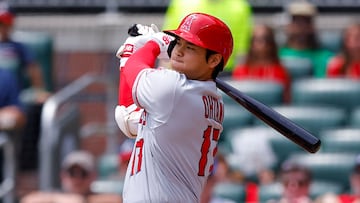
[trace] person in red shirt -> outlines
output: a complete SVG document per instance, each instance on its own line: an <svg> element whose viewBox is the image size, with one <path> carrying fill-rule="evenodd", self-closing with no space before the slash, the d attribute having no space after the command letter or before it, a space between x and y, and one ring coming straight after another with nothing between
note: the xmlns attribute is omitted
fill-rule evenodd
<svg viewBox="0 0 360 203"><path fill-rule="evenodd" d="M252 36L249 52L245 57L244 62L237 65L234 70L232 74L232 79L257 79L268 80L278 82L284 86L284 101L290 101L290 88L291 80L289 74L286 69L281 63L279 59L278 52L278 48L276 43L273 29L269 26L264 24L260 24L255 26Z"/></svg>
<svg viewBox="0 0 360 203"><path fill-rule="evenodd" d="M343 48L342 52L333 57L330 61L327 68L327 77L343 77L356 79L360 79L360 23L356 23L351 25L344 30L343 39Z"/></svg>

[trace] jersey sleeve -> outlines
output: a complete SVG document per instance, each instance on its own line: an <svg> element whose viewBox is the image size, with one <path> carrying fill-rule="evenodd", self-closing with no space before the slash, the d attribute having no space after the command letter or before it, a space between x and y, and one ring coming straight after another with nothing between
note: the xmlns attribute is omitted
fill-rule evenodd
<svg viewBox="0 0 360 203"><path fill-rule="evenodd" d="M166 122L167 116L171 115L171 112L176 104L175 105L176 98L180 96L181 92L181 86L185 86L185 76L182 75L174 71L166 69L148 69L142 71L139 75L134 85L133 90L133 94L134 102L140 107L145 109L149 113L153 114L156 119L157 117L160 122Z"/></svg>
<svg viewBox="0 0 360 203"><path fill-rule="evenodd" d="M160 54L160 49L157 43L152 41L150 41L141 48L131 56L129 58L125 65L120 71L120 75L119 90L118 94L119 98L118 99L119 105L123 105L128 106L134 103L132 97L131 89L132 89L135 80L138 74L144 69L149 68L153 68L156 61L156 57Z"/></svg>

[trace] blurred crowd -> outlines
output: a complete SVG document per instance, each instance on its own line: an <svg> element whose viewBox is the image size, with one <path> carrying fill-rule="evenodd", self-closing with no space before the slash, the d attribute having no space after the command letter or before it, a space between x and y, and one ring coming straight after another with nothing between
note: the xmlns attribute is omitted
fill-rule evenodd
<svg viewBox="0 0 360 203"><path fill-rule="evenodd" d="M283 91L281 99L283 105L292 105L292 83L302 78L337 78L355 80L360 80L360 19L356 19L343 30L341 30L340 45L337 50L331 50L319 40L320 31L317 30L315 21L319 12L315 5L306 0L295 0L284 6L287 21L280 29L264 23L254 24L251 6L244 0L190 0L172 0L164 17L164 29L173 28L183 16L189 12L197 11L209 13L223 19L230 27L234 36L234 52L226 69L221 77L234 81L269 81L280 85ZM312 166L291 160L278 160L266 134L254 133L245 135L232 144L237 146L231 152L219 150L214 169L203 192L202 203L229 202L260 202L303 203L318 202L351 203L360 202L360 156L355 157L348 167L347 176L342 184L335 182L324 186L325 190L317 187L320 183ZM40 128L40 118L42 106L53 93L45 87L44 74L32 51L11 37L16 14L5 5L1 5L0 12L0 131L8 131L16 145L19 170L34 169L34 165L29 166L21 162L28 155L22 150L30 136L37 144ZM125 140L119 148L116 160L116 169L104 178L99 173L98 161L91 152L76 151L69 154L61 162L61 171L59 175L61 189L52 192L36 191L18 199L25 203L50 202L83 202L84 198L91 202L121 202L121 195L114 192L99 195L92 186L99 178L122 181L131 155L133 141ZM230 183L241 188L232 194L225 187ZM272 189L267 197L264 192L267 187ZM279 33L284 35L283 39L279 38Z"/></svg>

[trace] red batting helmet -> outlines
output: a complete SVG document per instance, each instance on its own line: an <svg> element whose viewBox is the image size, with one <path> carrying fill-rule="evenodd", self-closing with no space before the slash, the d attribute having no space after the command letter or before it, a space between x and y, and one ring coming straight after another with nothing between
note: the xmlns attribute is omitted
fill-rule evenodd
<svg viewBox="0 0 360 203"><path fill-rule="evenodd" d="M6 10L0 10L0 24L11 25L9 26L13 25L14 17L14 15L10 12Z"/></svg>
<svg viewBox="0 0 360 203"><path fill-rule="evenodd" d="M203 13L191 13L184 18L176 30L165 30L164 32L171 35L179 37L198 46L220 53L223 57L225 65L229 58L232 52L233 48L233 40L231 32L227 25L219 19L213 16Z"/></svg>

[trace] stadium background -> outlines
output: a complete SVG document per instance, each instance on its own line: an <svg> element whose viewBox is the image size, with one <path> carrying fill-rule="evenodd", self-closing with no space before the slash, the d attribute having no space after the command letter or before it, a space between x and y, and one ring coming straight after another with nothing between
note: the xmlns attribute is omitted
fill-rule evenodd
<svg viewBox="0 0 360 203"><path fill-rule="evenodd" d="M134 23L148 24L153 23L161 27L164 19L164 13L169 0L106 0L12 0L8 2L17 14L15 30L29 32L42 32L47 34L51 37L52 49L52 62L50 74L53 92L59 91L85 74L90 73L107 76L117 85L117 59L113 56L116 50L126 38L128 26ZM106 101L106 87L102 86L92 85L82 97L80 106L81 116L81 129L82 137L80 143L81 147L89 150L99 157L107 153L111 154L117 150L115 143L119 141L116 136L119 132L110 131L110 135L101 129L104 122L113 127L114 123L109 123L109 102L97 103L93 101ZM313 0L320 12L316 19L317 28L319 32L326 31L340 32L347 25L355 19L360 19L360 0ZM273 26L280 31L284 18L283 5L291 1L281 0L250 0L249 3L253 6L254 18L254 23L263 22ZM39 176L38 172L26 172L19 174L17 193L21 195L31 190L36 189L39 184ZM96 129L88 134L85 129Z"/></svg>

